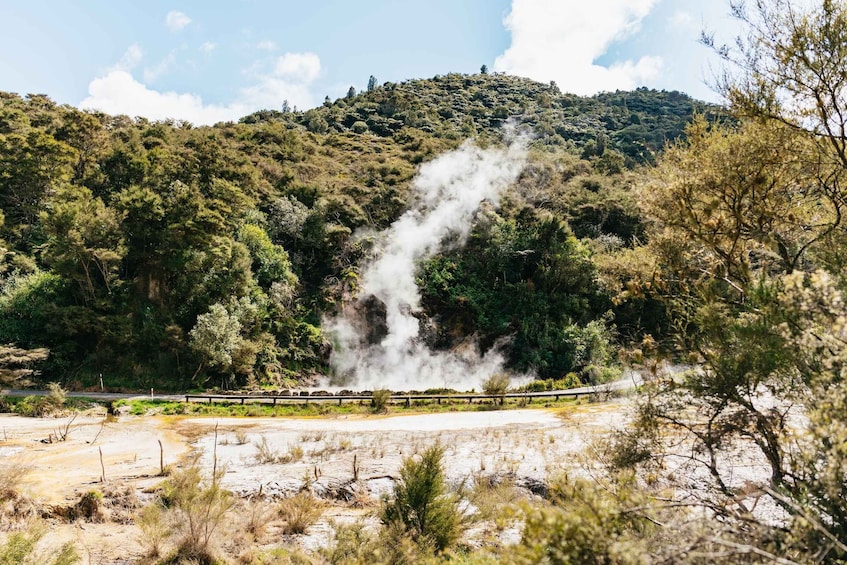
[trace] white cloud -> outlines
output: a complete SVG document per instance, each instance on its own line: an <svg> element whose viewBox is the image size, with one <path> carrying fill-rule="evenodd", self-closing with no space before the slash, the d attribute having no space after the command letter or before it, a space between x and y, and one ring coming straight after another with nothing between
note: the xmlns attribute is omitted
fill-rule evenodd
<svg viewBox="0 0 847 565"><path fill-rule="evenodd" d="M274 70L274 74L279 77L300 82L312 82L317 78L320 72L320 62L319 58L315 53L287 53L279 57L276 62Z"/></svg>
<svg viewBox="0 0 847 565"><path fill-rule="evenodd" d="M311 91L312 82L320 75L320 58L312 53L286 53L276 59L271 70L264 72L255 71L250 75L254 83L241 89L236 99L226 105L206 104L197 94L157 91L136 80L127 69L113 68L104 76L95 79L88 85L89 96L78 105L82 108L99 110L111 114L125 114L131 116L141 116L154 120L173 118L188 121L199 125L212 124L222 121L233 121L259 109L280 108L284 99L301 108L309 108L315 106L315 98Z"/></svg>
<svg viewBox="0 0 847 565"><path fill-rule="evenodd" d="M277 44L273 41L269 40L260 41L256 46L257 49L267 51L276 51L278 48Z"/></svg>
<svg viewBox="0 0 847 565"><path fill-rule="evenodd" d="M171 11L166 15L165 22L166 27L171 31L178 31L184 28L191 23L192 19L183 12L175 11Z"/></svg>
<svg viewBox="0 0 847 565"><path fill-rule="evenodd" d="M139 64L143 57L143 52L138 44L134 44L127 48L127 49L120 60L112 68L112 70L130 70Z"/></svg>
<svg viewBox="0 0 847 565"><path fill-rule="evenodd" d="M207 41L202 44L198 49L204 53L210 53L216 48L216 44L212 42Z"/></svg>
<svg viewBox="0 0 847 565"><path fill-rule="evenodd" d="M658 75L662 67L662 58L645 56L636 61L618 61L607 67L594 63L598 58L605 54L611 44L638 31L642 19L650 12L657 0L593 0L589 2L554 0L513 0L511 11L503 22L512 35L511 46L495 60L494 69L543 81L555 80L562 91L586 95L619 89L630 89L643 84Z"/></svg>
<svg viewBox="0 0 847 565"><path fill-rule="evenodd" d="M157 64L151 67L144 67L143 74L144 82L149 83L154 82L156 79L170 71L176 63L176 57L174 52L171 52Z"/></svg>

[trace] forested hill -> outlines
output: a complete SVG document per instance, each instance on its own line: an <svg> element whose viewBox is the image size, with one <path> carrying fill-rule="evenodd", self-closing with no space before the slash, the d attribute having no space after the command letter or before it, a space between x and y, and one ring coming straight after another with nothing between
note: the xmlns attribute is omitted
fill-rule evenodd
<svg viewBox="0 0 847 565"><path fill-rule="evenodd" d="M178 388L198 384L278 383L326 372L330 341L320 328L321 317L355 295L358 273L368 255L368 239L352 237L358 228L384 229L406 209L410 183L419 165L473 137L483 144L499 143L501 126L509 117L535 131L529 164L499 210L487 210L475 225L466 249L439 255L421 266L419 275L431 346L449 349L476 338L484 349L506 336L509 367L557 379L571 372L583 378L608 359L612 341L662 329L662 310L648 301L611 301L619 290L605 285L596 265L604 253L632 245L644 227L629 192L632 168L651 163L666 142L679 136L694 112L712 111L680 93L640 89L585 98L560 93L556 87L505 75L452 75L377 86L307 111L261 111L235 122L206 127L84 112L54 103L46 96L0 93L0 196L2 249L0 311L0 342L26 349L49 348L40 377L74 386L90 386L101 373L108 386Z"/></svg>
<svg viewBox="0 0 847 565"><path fill-rule="evenodd" d="M426 80L413 80L402 83L388 83L357 95L352 89L345 98L333 101L326 99L323 106L304 112L262 111L243 118L244 123L276 121L299 125L314 133L347 132L362 133L369 132L382 136L394 136L405 128L414 128L439 138L460 139L495 133L510 117L531 127L542 145L581 149L588 155L603 153L607 144L624 157L628 166L652 161L654 154L662 149L666 141L677 138L694 111L711 112L714 108L697 102L683 93L639 89L635 91L604 93L591 97L562 94L554 83L542 84L528 79L503 75L478 74L474 75L449 74Z"/></svg>

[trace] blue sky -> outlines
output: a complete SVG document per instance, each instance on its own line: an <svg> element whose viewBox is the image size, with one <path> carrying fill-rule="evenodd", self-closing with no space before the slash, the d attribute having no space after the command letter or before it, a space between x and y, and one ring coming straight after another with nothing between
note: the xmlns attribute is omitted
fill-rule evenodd
<svg viewBox="0 0 847 565"><path fill-rule="evenodd" d="M350 85L363 89L372 73L380 82L429 77L450 72L477 72L480 66L545 81L555 80L562 90L582 94L641 86L681 90L701 99L718 100L703 82L714 62L708 51L696 42L703 27L728 41L736 31L724 0L315 0L308 2L261 0L200 1L160 0L51 0L0 0L0 17L5 32L0 35L0 90L25 93L46 93L58 102L157 119L172 117L203 124L234 118L264 107L279 108L285 98L302 109L345 94Z"/></svg>

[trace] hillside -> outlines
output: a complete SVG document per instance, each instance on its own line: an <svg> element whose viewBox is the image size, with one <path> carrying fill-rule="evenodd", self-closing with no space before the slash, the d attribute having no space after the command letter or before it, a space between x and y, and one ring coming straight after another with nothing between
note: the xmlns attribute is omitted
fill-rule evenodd
<svg viewBox="0 0 847 565"><path fill-rule="evenodd" d="M101 373L109 386L176 388L200 385L277 384L329 371L330 337L321 331L321 319L352 299L373 241L355 234L385 229L407 209L416 168L471 138L484 146L501 144L502 126L508 119L533 131L528 164L497 210L487 208L475 223L466 248L442 252L419 267L427 343L446 350L477 340L484 351L506 339L507 368L559 379L570 373L585 380L609 359L612 343L648 332L661 333L662 309L648 300L613 304L617 289L605 288L597 274L595 253L632 245L644 228L630 194L631 170L651 162L667 141L679 137L693 113L714 111L679 93L640 89L585 98L561 94L556 87L505 75L452 75L379 86L307 111L265 111L212 127L82 112L39 95L0 94L0 203L3 246L0 340L25 348L45 347L51 350L40 377L82 387L94 384Z"/></svg>

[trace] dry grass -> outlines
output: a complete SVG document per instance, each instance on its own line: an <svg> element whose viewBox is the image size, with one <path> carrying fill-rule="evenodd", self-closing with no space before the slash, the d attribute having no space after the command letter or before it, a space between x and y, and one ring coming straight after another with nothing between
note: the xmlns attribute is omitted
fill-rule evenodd
<svg viewBox="0 0 847 565"><path fill-rule="evenodd" d="M24 479L31 470L29 466L18 463L0 465L0 530L12 530L17 529L25 522L33 518L39 514L39 509L35 501L21 493L21 486Z"/></svg>
<svg viewBox="0 0 847 565"><path fill-rule="evenodd" d="M315 497L310 493L303 491L291 497L281 500L277 505L277 514L285 522L282 531L285 534L302 534L321 517L326 507L326 503Z"/></svg>

